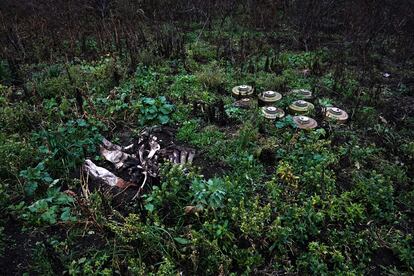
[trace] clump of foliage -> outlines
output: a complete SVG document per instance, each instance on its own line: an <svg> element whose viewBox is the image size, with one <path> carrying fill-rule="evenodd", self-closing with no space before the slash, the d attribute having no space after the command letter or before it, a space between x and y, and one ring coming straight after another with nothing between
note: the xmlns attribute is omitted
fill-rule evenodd
<svg viewBox="0 0 414 276"><path fill-rule="evenodd" d="M223 202L225 198L227 190L226 186L226 182L219 178L213 178L208 180L198 179L193 180L191 185L191 189L194 195L194 203L207 206L215 209L223 207ZM228 186L231 183L227 183Z"/></svg>
<svg viewBox="0 0 414 276"><path fill-rule="evenodd" d="M169 123L171 114L174 110L174 106L168 102L165 96L161 96L157 98L143 98L137 103L135 107L139 110L139 121L141 125L148 125L159 124L163 125Z"/></svg>
<svg viewBox="0 0 414 276"><path fill-rule="evenodd" d="M44 162L40 162L35 168L30 167L25 170L20 171L20 177L22 177L25 181L25 191L28 196L33 196L35 192L37 189L45 186L47 187L52 183L53 179L52 179L47 171L45 171L45 166Z"/></svg>
<svg viewBox="0 0 414 276"><path fill-rule="evenodd" d="M76 221L76 217L71 213L71 207L73 207L74 201L73 197L70 196L65 193L60 191L59 187L56 187L56 181L51 184L46 193L45 197L38 200L29 206L28 206L26 211L22 214L22 218L32 224L39 225L47 224L51 225L55 224L59 221L64 222L72 221Z"/></svg>
<svg viewBox="0 0 414 276"><path fill-rule="evenodd" d="M197 76L198 81L202 83L205 86L211 89L216 89L224 85L225 81L226 82L224 69L216 62L212 62L205 66L203 66L201 70L196 74Z"/></svg>
<svg viewBox="0 0 414 276"><path fill-rule="evenodd" d="M64 173L69 174L69 170L76 169L83 161L87 154L90 154L96 151L96 146L102 139L98 127L94 126L82 119L71 120L64 124L57 127L53 126L48 130L44 129L34 134L33 137L39 146L39 154L43 156L50 170L56 173Z"/></svg>

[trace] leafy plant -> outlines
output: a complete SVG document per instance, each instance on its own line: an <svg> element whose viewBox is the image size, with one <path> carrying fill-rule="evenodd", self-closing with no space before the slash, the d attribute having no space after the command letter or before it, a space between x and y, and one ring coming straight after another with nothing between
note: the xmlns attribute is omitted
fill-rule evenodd
<svg viewBox="0 0 414 276"><path fill-rule="evenodd" d="M169 164L165 164L161 170L161 184L152 186L152 192L144 196L145 200L145 209L154 215L161 212L167 212L169 215L180 214L185 206L188 202L189 195L188 192L188 185L195 179L200 177L197 172L191 169L186 169L185 172L183 167L179 165Z"/></svg>
<svg viewBox="0 0 414 276"><path fill-rule="evenodd" d="M25 180L25 184L24 189L27 195L29 196L33 196L40 186L44 188L51 184L53 181L49 174L45 169L45 164L44 162L40 162L35 168L30 167L25 170L20 171L20 177L21 177Z"/></svg>
<svg viewBox="0 0 414 276"><path fill-rule="evenodd" d="M288 115L280 120L276 121L275 126L279 129L283 128L287 126L295 128L297 128L296 124L294 123L293 118L292 116Z"/></svg>
<svg viewBox="0 0 414 276"><path fill-rule="evenodd" d="M19 105L6 103L0 106L0 127L2 128L2 132L9 134L22 133L28 132L33 129L35 125L39 124L39 119L38 113L34 114L31 114L31 109L29 104L25 102L17 104Z"/></svg>
<svg viewBox="0 0 414 276"><path fill-rule="evenodd" d="M108 276L113 274L112 271L110 259L111 257L108 253L104 252L100 252L98 251L93 254L81 257L72 261L68 267L68 275L99 275Z"/></svg>
<svg viewBox="0 0 414 276"><path fill-rule="evenodd" d="M241 122L242 120L243 122L243 115L246 115L246 111L240 108L236 107L232 105L226 105L225 107L225 111L228 117L234 119L236 119Z"/></svg>
<svg viewBox="0 0 414 276"><path fill-rule="evenodd" d="M202 83L205 86L211 89L216 89L223 85L225 81L225 74L223 68L219 66L219 65L215 60L207 65L202 67L202 70L201 70L196 74L198 81Z"/></svg>
<svg viewBox="0 0 414 276"><path fill-rule="evenodd" d="M71 207L73 207L74 199L70 196L65 193L60 192L60 188L56 186L57 181L55 180L48 189L44 198L40 199L36 201L28 207L26 212L22 214L22 218L28 221L33 224L38 225L51 225L55 224L59 221L64 222L72 221L76 221L76 217L72 215L71 211Z"/></svg>
<svg viewBox="0 0 414 276"><path fill-rule="evenodd" d="M333 101L331 99L327 98L322 98L318 100L319 104L323 107L326 107L333 106Z"/></svg>
<svg viewBox="0 0 414 276"><path fill-rule="evenodd" d="M266 229L270 222L271 207L270 204L262 205L259 200L259 197L256 196L252 201L247 201L243 199L240 201L238 206L231 209L231 214L232 218L240 228L241 233L246 237L257 238L261 237L261 233L266 232Z"/></svg>
<svg viewBox="0 0 414 276"><path fill-rule="evenodd" d="M191 189L194 198L193 202L202 206L207 206L213 209L217 209L218 208L223 207L223 202L225 198L227 189L226 185L230 185L226 181L220 178L213 178L208 180L200 179L194 179L191 185Z"/></svg>
<svg viewBox="0 0 414 276"><path fill-rule="evenodd" d="M6 135L0 132L0 175L3 179L7 179L14 178L19 175L19 172L23 169L36 163L36 160L33 160L33 153L35 149L33 147L29 141L21 135Z"/></svg>
<svg viewBox="0 0 414 276"><path fill-rule="evenodd" d="M178 140L185 142L190 142L194 137L199 128L199 124L198 121L194 120L189 120L191 121L184 121L182 125L178 131L176 136Z"/></svg>
<svg viewBox="0 0 414 276"><path fill-rule="evenodd" d="M138 102L137 107L139 111L139 121L141 125L163 124L161 125L167 124L170 120L170 116L174 109L174 106L168 102L165 96L161 96L157 98L143 98Z"/></svg>
<svg viewBox="0 0 414 276"><path fill-rule="evenodd" d="M77 168L85 158L86 154L90 154L96 152L96 146L102 139L97 127L91 125L86 121L82 119L75 120L77 121L71 120L64 125L60 125L57 129L43 130L35 134L34 137L41 146L39 148L40 153L46 158L45 164L46 163L50 172L57 173L68 173L68 170Z"/></svg>

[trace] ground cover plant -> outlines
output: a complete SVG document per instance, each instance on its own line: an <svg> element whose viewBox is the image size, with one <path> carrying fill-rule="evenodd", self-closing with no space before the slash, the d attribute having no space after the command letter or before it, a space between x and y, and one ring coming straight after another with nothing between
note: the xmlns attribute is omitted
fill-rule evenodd
<svg viewBox="0 0 414 276"><path fill-rule="evenodd" d="M5 275L359 275L412 275L414 271L414 90L413 22L414 6L410 1L348 1L229 1L10 1L0 2L0 130L0 274ZM158 129L168 132L159 143L163 146L173 142L182 151L195 150L193 163L161 161L156 175L137 193L142 181L123 187L110 187L86 175L83 166L86 159L114 172L116 168L102 157L103 137L124 148L138 140L144 131ZM284 96L277 105L288 113L283 119L271 120L263 118L260 107L241 108L234 104L233 87L242 83L254 87L253 102L264 90L276 90ZM318 121L318 128L308 131L297 128L287 107L298 97L289 92L294 89L307 89L313 92L315 109L307 113ZM350 117L344 125L325 120L322 109L335 105L347 111Z"/></svg>

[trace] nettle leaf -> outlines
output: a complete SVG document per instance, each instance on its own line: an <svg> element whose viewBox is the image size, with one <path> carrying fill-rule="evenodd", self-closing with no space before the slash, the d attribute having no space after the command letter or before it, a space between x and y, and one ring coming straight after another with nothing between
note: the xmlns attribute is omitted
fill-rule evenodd
<svg viewBox="0 0 414 276"><path fill-rule="evenodd" d="M146 115L146 119L151 120L155 119L157 116L157 114L155 113L151 114Z"/></svg>
<svg viewBox="0 0 414 276"><path fill-rule="evenodd" d="M87 122L86 121L82 119L79 119L77 120L78 126L82 127L87 126Z"/></svg>
<svg viewBox="0 0 414 276"><path fill-rule="evenodd" d="M150 107L147 109L149 113L156 113L157 112L157 108L155 106L151 106L153 107Z"/></svg>
<svg viewBox="0 0 414 276"><path fill-rule="evenodd" d="M49 205L48 205L47 201L42 199L35 202L31 205L28 207L29 211L34 213L39 212L39 213L43 212L48 209Z"/></svg>
<svg viewBox="0 0 414 276"><path fill-rule="evenodd" d="M174 105L170 104L164 104L163 107L171 112L174 108Z"/></svg>
<svg viewBox="0 0 414 276"><path fill-rule="evenodd" d="M71 218L71 211L69 207L66 207L61 210L64 212L62 212L60 217L62 221L64 221L65 222L70 220Z"/></svg>
<svg viewBox="0 0 414 276"><path fill-rule="evenodd" d="M49 154L50 152L49 148L46 146L43 145L38 148L39 153L44 154Z"/></svg>
<svg viewBox="0 0 414 276"><path fill-rule="evenodd" d="M47 183L52 183L53 181L53 180L48 173L44 173L42 177L42 180Z"/></svg>
<svg viewBox="0 0 414 276"><path fill-rule="evenodd" d="M164 106L163 106L159 108L159 111L164 114L166 115L170 113L172 111Z"/></svg>
<svg viewBox="0 0 414 276"><path fill-rule="evenodd" d="M186 245L191 243L191 241L187 239L180 237L175 237L174 240L178 243L182 245Z"/></svg>
<svg viewBox="0 0 414 276"><path fill-rule="evenodd" d="M38 163L38 164L35 168L36 171L40 171L44 170L45 166L44 162L42 162Z"/></svg>
<svg viewBox="0 0 414 276"><path fill-rule="evenodd" d="M64 205L69 204L74 202L74 199L68 195L64 193L59 193L59 194L55 200L56 203L60 205Z"/></svg>
<svg viewBox="0 0 414 276"><path fill-rule="evenodd" d="M143 98L143 102L150 105L154 105L156 101L154 100L156 99L150 98Z"/></svg>
<svg viewBox="0 0 414 276"><path fill-rule="evenodd" d="M285 127L285 125L284 121L277 121L275 125L276 125L276 128L280 129L284 127Z"/></svg>
<svg viewBox="0 0 414 276"><path fill-rule="evenodd" d="M164 124L168 123L170 120L168 116L174 108L174 105L168 103L166 98L163 96L155 98L143 98L139 101L143 104L139 106L139 113L143 115L139 120L141 124L152 123L154 119L158 119L159 123Z"/></svg>
<svg viewBox="0 0 414 276"><path fill-rule="evenodd" d="M56 208L51 207L51 208L46 211L46 212L41 215L41 218L42 220L51 224L55 224L57 222L56 209Z"/></svg>
<svg viewBox="0 0 414 276"><path fill-rule="evenodd" d="M155 208L155 206L153 204L149 203L145 205L145 209L150 212L153 212Z"/></svg>
<svg viewBox="0 0 414 276"><path fill-rule="evenodd" d="M157 118L159 118L159 122L162 124L167 124L169 121L169 117L165 115L161 115Z"/></svg>
<svg viewBox="0 0 414 276"><path fill-rule="evenodd" d="M164 103L167 102L166 97L164 96L160 96L159 98L160 102Z"/></svg>
<svg viewBox="0 0 414 276"><path fill-rule="evenodd" d="M33 196L38 187L38 184L35 182L28 182L24 187L25 192L27 196Z"/></svg>

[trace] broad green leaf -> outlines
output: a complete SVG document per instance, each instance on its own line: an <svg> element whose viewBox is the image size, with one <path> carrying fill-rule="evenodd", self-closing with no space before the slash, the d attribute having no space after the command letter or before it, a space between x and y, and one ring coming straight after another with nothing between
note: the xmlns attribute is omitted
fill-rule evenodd
<svg viewBox="0 0 414 276"><path fill-rule="evenodd" d="M190 242L191 244L191 241L187 239L180 237L175 237L174 240L180 244L185 245L189 244Z"/></svg>
<svg viewBox="0 0 414 276"><path fill-rule="evenodd" d="M28 182L25 186L24 188L27 196L33 196L38 187L38 184L35 182Z"/></svg>
<svg viewBox="0 0 414 276"><path fill-rule="evenodd" d="M145 205L145 209L150 212L153 212L155 207L154 206L153 204L149 203Z"/></svg>
<svg viewBox="0 0 414 276"><path fill-rule="evenodd" d="M71 216L71 211L69 207L66 207L62 209L63 211L60 217L62 221L66 221L70 220Z"/></svg>
<svg viewBox="0 0 414 276"><path fill-rule="evenodd" d="M159 122L162 124L167 124L169 121L169 117L165 115L160 115L159 118Z"/></svg>
<svg viewBox="0 0 414 276"><path fill-rule="evenodd" d="M144 98L143 101L145 103L151 105L155 104L155 99L151 98Z"/></svg>

